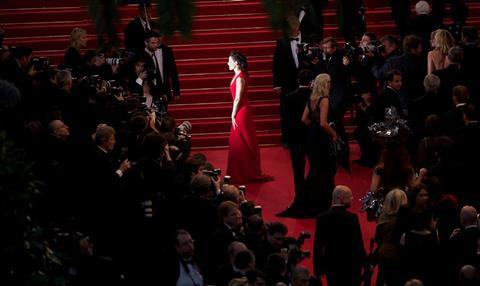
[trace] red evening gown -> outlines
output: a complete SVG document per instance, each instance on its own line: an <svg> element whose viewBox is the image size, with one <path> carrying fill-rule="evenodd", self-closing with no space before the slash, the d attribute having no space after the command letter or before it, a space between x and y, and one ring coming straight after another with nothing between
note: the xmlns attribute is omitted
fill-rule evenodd
<svg viewBox="0 0 480 286"><path fill-rule="evenodd" d="M247 77L244 72L241 72L233 78L230 87L233 101L236 95L236 83L237 77L242 77L245 81L245 89L237 108L236 121L238 127L234 129L231 125L229 141L229 151L227 169L227 175L230 175L233 183L238 184L243 184L256 182L269 181L273 179L272 177L262 173L260 158L260 153L256 137L256 134L251 107L248 100L247 93Z"/></svg>

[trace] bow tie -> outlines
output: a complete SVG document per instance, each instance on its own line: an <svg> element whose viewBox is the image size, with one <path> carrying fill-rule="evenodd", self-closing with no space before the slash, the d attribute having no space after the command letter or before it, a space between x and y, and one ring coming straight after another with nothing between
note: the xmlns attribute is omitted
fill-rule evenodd
<svg viewBox="0 0 480 286"><path fill-rule="evenodd" d="M297 41L298 43L299 39L298 37L296 38L290 38L290 41Z"/></svg>

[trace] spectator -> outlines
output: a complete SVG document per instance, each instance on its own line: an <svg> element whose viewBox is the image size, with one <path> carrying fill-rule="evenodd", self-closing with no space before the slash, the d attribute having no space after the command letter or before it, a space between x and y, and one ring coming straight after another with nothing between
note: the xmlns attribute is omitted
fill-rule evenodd
<svg viewBox="0 0 480 286"><path fill-rule="evenodd" d="M172 277L168 285L180 285L191 286L204 285L204 278L198 266L195 262L194 258L195 250L195 246L194 241L191 236L187 231L181 229L176 231L176 242L175 246L177 254L176 258L174 261L175 268L170 272L165 273Z"/></svg>
<svg viewBox="0 0 480 286"><path fill-rule="evenodd" d="M273 89L280 97L280 109L282 136L281 140L284 146L288 146L287 141L286 111L285 100L286 95L293 91L298 87L298 83L297 79L299 70L299 62L297 48L297 44L302 43L302 36L300 32L300 21L294 16L287 18L290 29L289 35L277 40L274 53L272 70L273 76Z"/></svg>
<svg viewBox="0 0 480 286"><path fill-rule="evenodd" d="M140 2L138 6L139 15L127 24L124 30L125 48L139 54L144 50L145 46L144 39L146 33L152 30L152 26L156 24L151 19L151 3Z"/></svg>
<svg viewBox="0 0 480 286"><path fill-rule="evenodd" d="M448 53L451 48L455 46L455 40L449 31L441 29L439 29L433 32L433 39L432 44L433 50L428 53L428 59L427 57L428 65L428 74L433 73L434 71L443 69L447 67L448 65L446 61Z"/></svg>
<svg viewBox="0 0 480 286"><path fill-rule="evenodd" d="M291 276L290 285L295 286L309 286L310 278L309 270L303 267L294 267L291 273Z"/></svg>
<svg viewBox="0 0 480 286"><path fill-rule="evenodd" d="M88 38L86 30L79 28L74 28L70 34L70 45L67 49L64 56L63 62L63 66L72 70L76 74L84 68L85 64L82 56L81 49L85 49L87 46Z"/></svg>
<svg viewBox="0 0 480 286"><path fill-rule="evenodd" d="M416 15L410 22L410 32L418 36L422 39L422 43L423 51L422 55L426 56L428 49L430 46L430 35L433 30L433 20L431 16L431 9L429 3L426 1L422 0L415 3L415 9Z"/></svg>
<svg viewBox="0 0 480 286"><path fill-rule="evenodd" d="M478 245L478 241L480 238L480 231L478 223L477 210L471 206L467 205L461 208L459 217L460 219L461 227L454 230L451 235L448 243L450 260L453 266L454 273L458 273L463 265L478 265L480 257L477 251Z"/></svg>
<svg viewBox="0 0 480 286"><path fill-rule="evenodd" d="M366 255L363 243L362 235L357 215L346 210L351 206L353 198L351 190L346 186L338 185L334 190L332 196L332 205L331 209L319 215L316 221L316 229L314 245L314 268L316 276L326 275L328 285L334 286L339 285L360 285L362 268L366 260Z"/></svg>
<svg viewBox="0 0 480 286"><path fill-rule="evenodd" d="M403 118L403 110L400 98L400 91L402 87L403 83L403 77L402 73L397 70L392 70L387 73L386 78L386 86L382 92L375 98L371 106L372 122L383 122L385 119L385 108L395 108L398 114Z"/></svg>
<svg viewBox="0 0 480 286"><path fill-rule="evenodd" d="M440 78L440 85L438 95L439 93L438 99L442 107L441 113L448 111L452 106L451 99L450 95L454 87L458 85L464 85L469 88L466 83L466 79L464 71L461 66L463 59L463 52L462 48L458 47L452 47L448 52L446 63L447 67L443 69L435 71L434 74Z"/></svg>
<svg viewBox="0 0 480 286"><path fill-rule="evenodd" d="M453 88L451 97L454 108L449 110L447 113L443 114L442 120L443 130L445 134L453 138L455 138L459 129L460 129L464 126L463 117L463 111L467 104L469 97L469 93L466 87L461 85L458 85Z"/></svg>
<svg viewBox="0 0 480 286"><path fill-rule="evenodd" d="M462 46L464 53L463 67L471 89L471 96L472 94L471 102L477 106L480 106L480 96L478 95L480 91L480 84L475 76L477 68L480 64L480 48L478 45L478 29L473 26L464 26L462 32Z"/></svg>
<svg viewBox="0 0 480 286"><path fill-rule="evenodd" d="M228 245L227 252L228 258L228 262L222 264L216 269L215 276L215 285L220 286L226 286L236 275L235 260L238 254L248 250L247 246L243 243L238 241L233 241Z"/></svg>
<svg viewBox="0 0 480 286"><path fill-rule="evenodd" d="M266 237L257 245L252 245L251 248L254 251L257 263L257 266L261 269L266 265L267 259L271 254L280 252L283 243L288 232L288 228L284 224L280 222L274 222L267 224Z"/></svg>
<svg viewBox="0 0 480 286"><path fill-rule="evenodd" d="M479 281L477 271L475 267L471 265L464 265L460 270L458 280L458 285L461 286L471 286L478 285Z"/></svg>
<svg viewBox="0 0 480 286"><path fill-rule="evenodd" d="M388 192L388 193L385 197L383 211L378 219L375 234L375 239L378 246L377 248L378 258L378 271L376 285L400 285L399 264L399 259L400 259L398 246L393 237L393 233L398 212L402 207L406 207L408 204L408 199L406 193L402 190L397 188Z"/></svg>

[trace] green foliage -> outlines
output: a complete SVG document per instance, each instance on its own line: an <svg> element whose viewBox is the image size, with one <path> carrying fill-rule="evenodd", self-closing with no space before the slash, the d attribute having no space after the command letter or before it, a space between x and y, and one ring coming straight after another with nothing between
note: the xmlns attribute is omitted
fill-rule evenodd
<svg viewBox="0 0 480 286"><path fill-rule="evenodd" d="M2 234L0 238L0 280L8 285L67 285L64 268L61 260L50 246L44 229L39 226L34 215L35 208L42 184L34 176L32 170L33 164L26 160L24 151L14 146L12 142L8 140L4 132L0 132L0 224L2 228Z"/></svg>
<svg viewBox="0 0 480 286"><path fill-rule="evenodd" d="M88 7L89 13L91 17L95 24L98 47L101 50L119 46L119 42L115 25L119 23L119 17L118 6L122 2L119 0L89 0Z"/></svg>
<svg viewBox="0 0 480 286"><path fill-rule="evenodd" d="M194 4L192 0L157 0L157 10L159 18L158 21L158 27L161 33L169 37L173 35L174 31L178 30L184 38L190 38L195 10Z"/></svg>
<svg viewBox="0 0 480 286"><path fill-rule="evenodd" d="M289 28L287 18L292 15L297 15L299 10L301 6L307 5L308 0L262 0L263 6L269 16L269 22L271 26L274 30L281 30L284 34L288 34Z"/></svg>

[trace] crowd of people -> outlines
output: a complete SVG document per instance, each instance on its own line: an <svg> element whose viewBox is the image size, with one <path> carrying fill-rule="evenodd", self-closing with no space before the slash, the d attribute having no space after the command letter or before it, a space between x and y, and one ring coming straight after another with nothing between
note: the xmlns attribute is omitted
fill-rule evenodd
<svg viewBox="0 0 480 286"><path fill-rule="evenodd" d="M480 230L477 215L480 199L476 187L476 172L480 156L480 127L478 120L480 81L475 74L479 63L478 29L465 25L465 19L460 16L454 24L463 26L460 33L445 28L435 13L430 17L428 3L420 0L415 6L417 15L410 22L433 24L405 26L405 16L397 6L392 7L401 35L378 35L367 30L359 32L347 8L361 6L361 0L352 6L338 0L343 35L347 42L343 48L334 37L323 37L323 22L309 14L314 10L319 17L324 6L319 0L312 10L304 9L288 18L289 34L277 41L273 61L273 83L281 102L282 142L291 155L295 192L293 205L277 216L300 218L316 217L312 273L298 264L309 255L301 250L306 233L297 238L289 237L287 228L282 222L265 222L261 215L261 207L246 199L245 189L235 185L201 153L191 154L190 123L178 124L168 113L168 103L180 97L180 86L172 49L163 43L146 4L139 5L139 15L125 27L125 51L84 51L88 41L86 30L74 28L62 63L54 70L45 59L33 58L29 47L2 47L0 58L0 87L2 95L0 110L0 128L16 146L25 150L27 160L33 162L33 175L43 182L31 217L48 230L53 250L61 244L66 257L61 268L69 285L88 285L102 282L108 285L320 285L324 275L329 285L358 285L371 274L372 267L378 266L377 285L474 285L478 282ZM354 112L356 125L355 135L363 156L355 162L373 169L370 191L376 208L366 208L370 220L376 221L375 250L370 256L366 253L357 215L348 211L354 197L349 187L335 184L338 151L332 151L332 146L348 147L343 120L346 112ZM9 270L2 275L14 285L30 269L23 264L6 262ZM234 70L239 61L230 56L229 63ZM386 126L383 132L375 132L374 126ZM433 1L437 10L444 2ZM460 4L453 12L465 11ZM305 177L306 161L310 169ZM18 231L14 224L10 231Z"/></svg>

